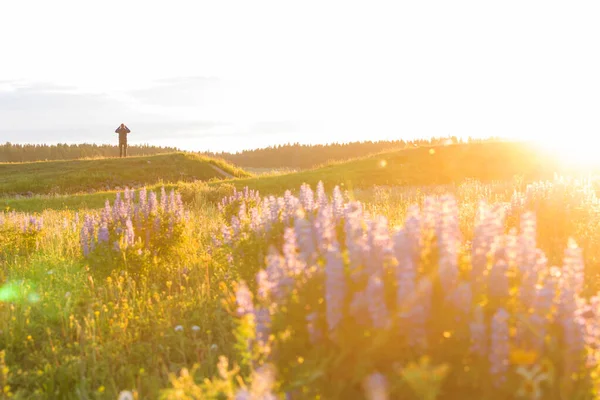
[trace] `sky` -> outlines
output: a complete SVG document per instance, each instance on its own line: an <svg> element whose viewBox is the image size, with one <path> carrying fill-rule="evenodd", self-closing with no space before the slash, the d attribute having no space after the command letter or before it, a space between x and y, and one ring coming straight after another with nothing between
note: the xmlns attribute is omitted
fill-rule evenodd
<svg viewBox="0 0 600 400"><path fill-rule="evenodd" d="M130 128L129 143L169 146L198 151L234 151L292 142L317 143L438 137L443 136L500 137L554 141L559 144L600 136L600 2L596 1L394 1L309 1L110 1L21 0L0 2L0 142L27 143L116 143L115 129L122 121Z"/></svg>

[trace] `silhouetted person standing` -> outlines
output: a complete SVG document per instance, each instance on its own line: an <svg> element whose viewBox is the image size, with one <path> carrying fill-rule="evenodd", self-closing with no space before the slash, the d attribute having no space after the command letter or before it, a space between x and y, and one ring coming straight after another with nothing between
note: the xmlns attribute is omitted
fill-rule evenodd
<svg viewBox="0 0 600 400"><path fill-rule="evenodd" d="M119 134L119 145L120 157L127 157L127 134L131 132L130 131L123 123L114 131Z"/></svg>

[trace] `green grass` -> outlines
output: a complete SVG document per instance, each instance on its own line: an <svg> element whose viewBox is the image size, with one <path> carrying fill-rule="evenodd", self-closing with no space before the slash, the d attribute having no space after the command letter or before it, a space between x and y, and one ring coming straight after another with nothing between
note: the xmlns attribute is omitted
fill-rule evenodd
<svg viewBox="0 0 600 400"><path fill-rule="evenodd" d="M331 188L336 185L342 185L347 189L367 188L374 185L389 186L432 185L455 183L470 179L476 179L483 182L513 180L516 176L525 181L551 178L560 168L557 162L538 149L523 143L497 142L458 144L446 146L424 147L382 153L345 162L336 162L310 170L294 173L230 180L238 188L248 186L265 194L278 194L289 188L298 188L303 182L313 186L322 180L326 188Z"/></svg>
<svg viewBox="0 0 600 400"><path fill-rule="evenodd" d="M212 167L216 167L235 177L248 177L250 174L221 160L188 153L172 153L160 155L128 158L124 159L114 158L22 163L0 163L0 196L6 197L18 194L68 194L111 189L128 186L154 185L160 182L172 182L219 179L223 178L222 174Z"/></svg>
<svg viewBox="0 0 600 400"><path fill-rule="evenodd" d="M433 155L415 150L387 153L295 174L213 182L177 183L164 186L179 188L190 212L181 237L171 243L172 251L167 256L151 260L147 275L135 278L118 268L134 266L133 251L122 258L85 258L81 252L80 235L85 213L76 217L72 211L55 211L50 209L98 208L106 199L115 200L115 191L57 196L40 196L29 199L3 200L13 208L31 211L43 210L44 228L34 236L22 232L18 223L12 228L0 231L0 388L18 399L115 399L121 390L133 390L140 399L158 399L160 391L174 386L169 376L182 376L178 382L191 392L199 388L182 374L182 368L192 369L195 363L200 366L194 375L196 383L219 375L216 366L220 355L228 356L232 366L243 361L242 347L233 333L234 321L229 305L233 298L233 283L243 276L253 276L257 269L263 267L267 244L261 237L246 236L235 244L235 265L228 261L229 246L215 245L212 239L219 238L224 219L212 203L235 185L259 188L264 193L298 189L297 183L323 181L331 188L337 178L356 189L356 196L371 214L385 216L394 226L402 223L410 204L422 202L425 194L454 193L458 200L461 231L467 240L472 239L475 216L481 199L492 203L509 201L515 190L524 189L515 184L514 175L521 175L523 180L551 174L555 165L541 155L533 157L524 146L520 152L502 147L465 149L458 147L436 148ZM563 250L568 237L573 236L586 251L586 284L595 289L599 287L600 216L596 211L597 203L585 194L592 190L586 186L555 183L551 191L532 196L530 200L537 212L538 246L547 252L550 266L562 262ZM356 374L369 373L371 366L368 346L353 346L350 353L354 361L326 371L342 371L337 375L321 373L322 366L342 359L339 354L320 352L298 354L305 348L291 346L304 331L305 318L294 318L291 333L276 336L295 371L302 362L310 376L283 372L280 379L292 378L299 388L334 387L341 382L352 386ZM444 356L456 354L452 342L441 342L431 348L441 360L449 360L452 371L485 371L485 364L466 364ZM390 351L400 368L407 368L407 360L417 360L403 352L401 361ZM407 398L413 398L397 373L393 385L398 390L406 390ZM177 387L166 399L185 399L183 391ZM494 181L506 178L506 182L485 184L469 179L474 177ZM473 391L487 383L475 373ZM515 216L507 219L506 229L519 225ZM274 240L281 243L282 229L273 229ZM108 278L98 267L114 269ZM499 398L472 395L469 391L463 398ZM446 382L461 384L466 381L449 377ZM452 178L457 180L440 186L431 185ZM364 398L357 395L325 398ZM456 398L448 390L442 398ZM150 188L160 188L160 182Z"/></svg>
<svg viewBox="0 0 600 400"><path fill-rule="evenodd" d="M216 188L224 184L229 184L239 189L247 186L253 189L258 189L262 195L278 195L291 188L299 188L302 183L307 183L314 187L321 180L328 190L337 184L348 190L369 188L375 185L382 186L402 186L441 185L460 182L470 179L486 182L514 180L526 182L541 179L551 179L555 172L560 171L560 165L546 154L531 146L523 143L487 142L431 147L424 147L388 152L344 162L333 163L310 170L299 172L248 177L242 177L249 174L241 170L236 170L224 163L218 167L224 169L229 167L238 178L208 182L209 187ZM102 206L107 198L114 198L114 193L110 191L90 194L84 193L68 196L44 196L25 199L8 199L0 200L0 207L23 211L40 211L44 209L66 209L96 208ZM154 172L165 181L172 182L178 181L164 176L177 177L169 165L163 173L159 170ZM163 157L194 159L188 155L179 154L167 156L155 156L151 159ZM88 176L88 186L96 181ZM158 178L153 182L146 182L153 185L158 183ZM121 160L106 160L117 163Z"/></svg>

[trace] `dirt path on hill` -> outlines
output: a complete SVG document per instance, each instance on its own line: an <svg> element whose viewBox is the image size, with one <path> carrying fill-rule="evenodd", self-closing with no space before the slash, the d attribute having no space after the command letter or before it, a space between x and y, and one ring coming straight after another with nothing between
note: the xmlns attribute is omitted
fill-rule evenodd
<svg viewBox="0 0 600 400"><path fill-rule="evenodd" d="M211 164L211 166L212 168L223 176L227 178L234 178L234 176L219 168Z"/></svg>

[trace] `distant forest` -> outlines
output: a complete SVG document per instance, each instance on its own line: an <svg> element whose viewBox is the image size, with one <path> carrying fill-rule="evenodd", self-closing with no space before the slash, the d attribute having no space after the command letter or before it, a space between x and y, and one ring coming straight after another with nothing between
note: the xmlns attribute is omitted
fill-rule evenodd
<svg viewBox="0 0 600 400"><path fill-rule="evenodd" d="M84 158L109 157L119 157L119 150L117 146L109 145L83 144L62 144L52 145L16 144L6 143L0 146L0 162L22 162L52 160L68 160ZM146 145L133 145L128 147L128 155L132 156L151 155L162 153L180 151L175 148L150 146Z"/></svg>
<svg viewBox="0 0 600 400"><path fill-rule="evenodd" d="M428 139L354 142L308 145L298 143L272 146L265 148L241 151L236 153L222 152L201 152L201 154L220 158L242 167L277 169L309 169L333 161L341 161L386 151L422 146L438 145L448 143L476 142L496 140L500 138L478 139L469 138L464 140L456 137L440 137ZM39 144L16 144L6 143L0 146L0 162L22 162L52 160L68 160L85 158L118 157L119 153L118 147L113 145L79 144L59 144L53 145ZM150 155L181 151L173 147L161 147L146 145L133 145L128 147L128 155L133 156Z"/></svg>
<svg viewBox="0 0 600 400"><path fill-rule="evenodd" d="M477 142L493 140L500 140L499 138L479 139L469 138L465 140L453 137L410 140L376 141L368 141L358 142L309 145L296 143L251 150L246 150L235 153L220 152L216 153L208 152L202 154L218 157L242 167L261 168L270 168L309 169L333 161L340 161L386 151L422 146L438 145L448 143Z"/></svg>

